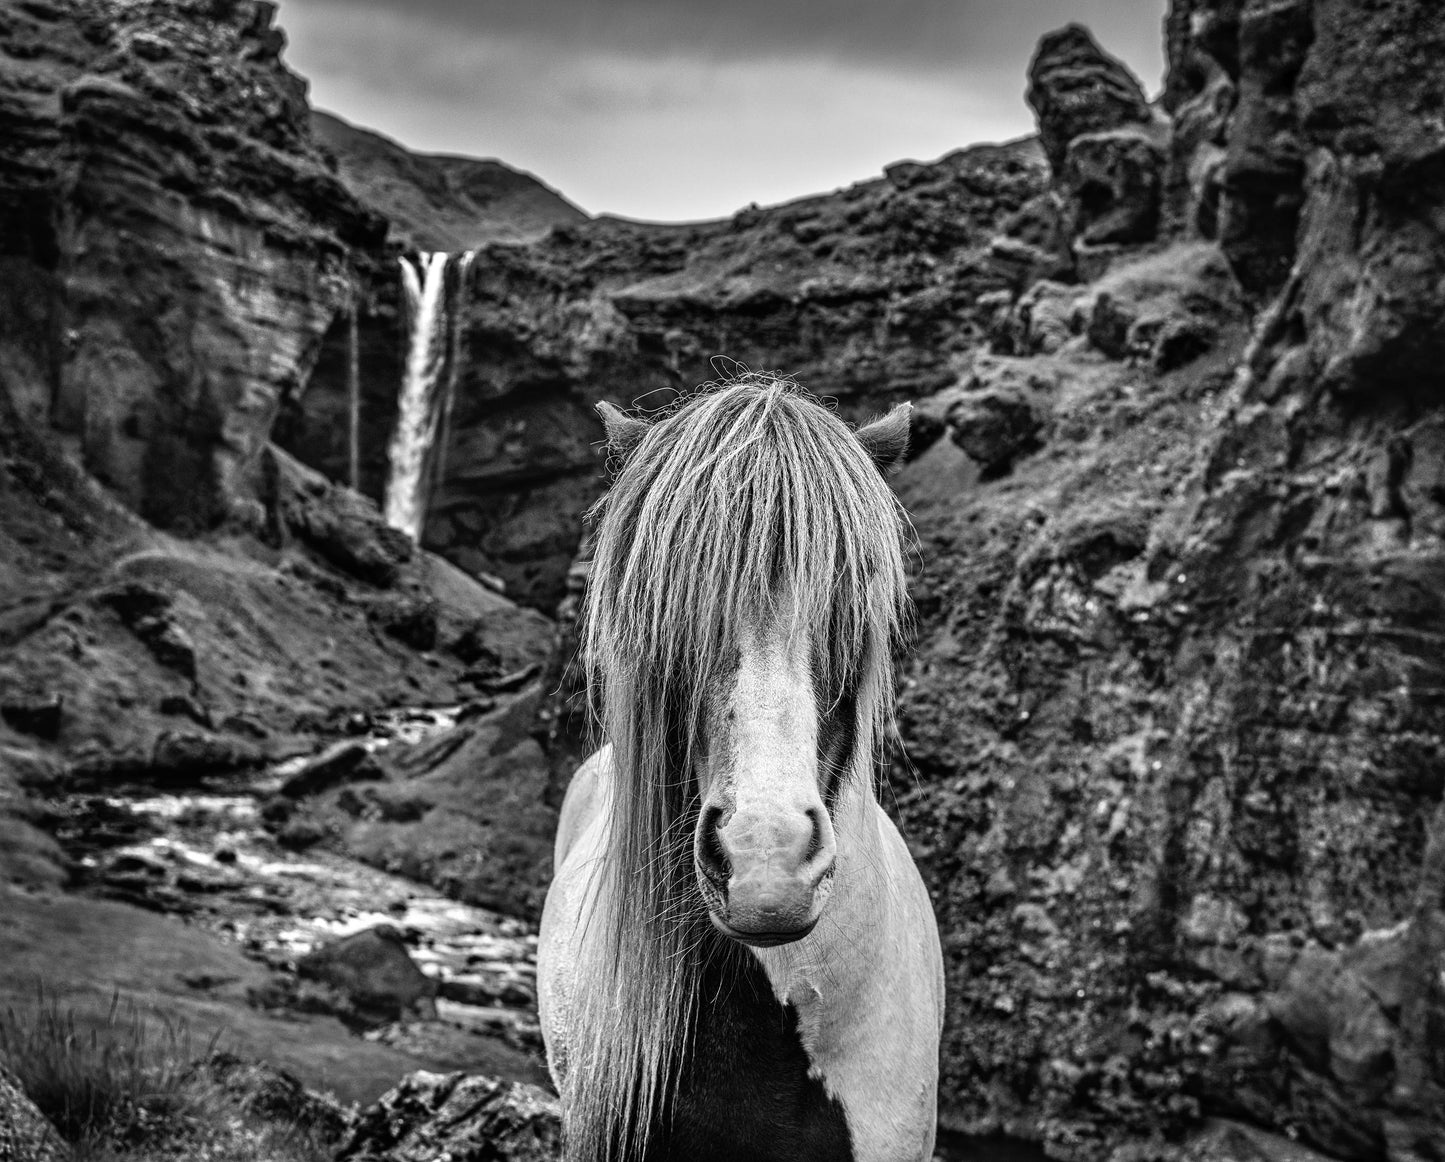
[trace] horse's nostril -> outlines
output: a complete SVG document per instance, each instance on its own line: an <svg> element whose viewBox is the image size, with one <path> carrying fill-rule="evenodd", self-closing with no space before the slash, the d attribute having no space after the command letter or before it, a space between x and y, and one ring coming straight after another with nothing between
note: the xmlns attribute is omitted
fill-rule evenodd
<svg viewBox="0 0 1445 1162"><path fill-rule="evenodd" d="M719 835L719 824L724 813L722 808L714 806L705 808L699 824L697 846L698 862L705 874L719 890L725 891L731 872L730 860L722 846Z"/></svg>
<svg viewBox="0 0 1445 1162"><path fill-rule="evenodd" d="M805 863L811 861L823 847L822 809L813 808L808 811L811 827L811 832L809 842L804 859Z"/></svg>

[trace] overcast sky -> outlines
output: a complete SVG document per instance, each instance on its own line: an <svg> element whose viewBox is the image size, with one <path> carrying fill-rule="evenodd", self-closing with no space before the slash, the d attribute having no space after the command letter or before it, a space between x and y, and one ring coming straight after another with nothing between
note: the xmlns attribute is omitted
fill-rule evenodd
<svg viewBox="0 0 1445 1162"><path fill-rule="evenodd" d="M312 103L421 151L492 157L533 173L587 210L658 221L725 216L751 202L769 204L871 178L897 159L931 160L965 144L1003 140L1033 131L1032 116L1023 99L1026 66L1039 34L1074 19L1090 26L1104 47L1131 65L1152 97L1162 84L1162 0L280 0L279 21L290 37L286 61L312 82Z"/></svg>

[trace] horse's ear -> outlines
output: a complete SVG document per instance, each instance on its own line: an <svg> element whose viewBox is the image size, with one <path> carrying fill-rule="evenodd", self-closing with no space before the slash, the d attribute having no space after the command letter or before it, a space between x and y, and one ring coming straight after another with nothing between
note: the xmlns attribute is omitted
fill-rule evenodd
<svg viewBox="0 0 1445 1162"><path fill-rule="evenodd" d="M643 439L650 427L647 422L624 414L621 410L606 401L601 401L595 407L603 422L610 451L621 459L625 459Z"/></svg>
<svg viewBox="0 0 1445 1162"><path fill-rule="evenodd" d="M860 442L881 470L886 473L901 464L908 447L912 404L905 401L893 407L887 414L859 429L856 434Z"/></svg>

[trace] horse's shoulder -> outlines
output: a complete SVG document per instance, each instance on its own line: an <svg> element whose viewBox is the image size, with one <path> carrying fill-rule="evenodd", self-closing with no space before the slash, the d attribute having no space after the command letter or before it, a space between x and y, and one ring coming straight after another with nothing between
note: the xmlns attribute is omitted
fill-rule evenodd
<svg viewBox="0 0 1445 1162"><path fill-rule="evenodd" d="M582 954L581 942L591 883L591 866L595 863L597 844L595 831L589 839L589 828L596 819L606 782L610 777L611 747L604 747L582 762L572 776L560 810L554 854L554 875L544 905L538 943L538 997L543 1036L554 1084L561 1088L567 1072L568 1050L567 1035L571 1026L577 968Z"/></svg>
<svg viewBox="0 0 1445 1162"><path fill-rule="evenodd" d="M572 776L560 810L554 852L554 870L560 871L568 855L597 812L602 790L610 779L612 748L608 743L582 762Z"/></svg>

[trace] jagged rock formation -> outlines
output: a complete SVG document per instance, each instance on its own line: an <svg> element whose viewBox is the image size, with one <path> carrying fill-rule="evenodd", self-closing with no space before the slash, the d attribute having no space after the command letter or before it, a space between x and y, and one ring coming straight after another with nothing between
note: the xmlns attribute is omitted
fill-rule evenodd
<svg viewBox="0 0 1445 1162"><path fill-rule="evenodd" d="M1172 238L1214 240L1240 287L1229 309L1197 315L1170 345L1148 347L1195 312L1205 277L1179 242L1149 259L1113 254L1111 271L1087 289L1040 283L1011 307L1000 333L1014 349L1048 351L1063 384L1029 454L985 488L942 440L899 481L926 548L921 654L902 698L903 733L921 785L903 770L897 784L937 894L951 978L943 1109L958 1125L1039 1133L1061 1154L1101 1156L1122 1136L1184 1132L1201 1112L1230 1115L1297 1135L1338 1158L1416 1160L1444 1152L1445 821L1440 774L1440 513L1439 478L1440 235L1441 75L1427 64L1445 48L1445 15L1429 4L1239 3L1178 3L1169 25L1174 132L1164 190ZM1242 344L1240 297L1263 305Z"/></svg>
<svg viewBox="0 0 1445 1162"><path fill-rule="evenodd" d="M1102 51L1086 28L1074 23L1043 37L1030 65L1027 97L1038 118L1040 140L1056 180L1062 218L1061 229L1081 261L1100 247L1150 242L1156 237L1160 214L1161 177L1168 126L1154 114L1137 80L1121 62ZM1085 274L1099 272L1097 264Z"/></svg>
<svg viewBox="0 0 1445 1162"><path fill-rule="evenodd" d="M1038 119L1040 141L1055 176L1063 174L1069 146L1081 136L1150 124L1153 115L1139 82L1124 64L1101 50L1086 26L1071 24L1042 37L1030 65L1027 98Z"/></svg>
<svg viewBox="0 0 1445 1162"><path fill-rule="evenodd" d="M69 0L65 4L13 3L0 10L0 37L8 52L0 83L0 119L4 122L0 310L22 323L6 333L4 364L35 369L9 388L27 414L77 438L86 467L144 517L166 527L202 531L231 516L253 517L256 468L283 394L303 381L331 315L349 297L348 251L379 244L386 224L350 197L309 140L304 84L278 62L284 36L272 27L274 5L261 2L108 4Z"/></svg>
<svg viewBox="0 0 1445 1162"><path fill-rule="evenodd" d="M421 1073L408 1077L359 1116L338 1154L338 1162L423 1162L438 1158L483 1158L506 1162L554 1162L561 1157L561 1124L556 1102L536 1086L507 1083L481 1076Z"/></svg>

